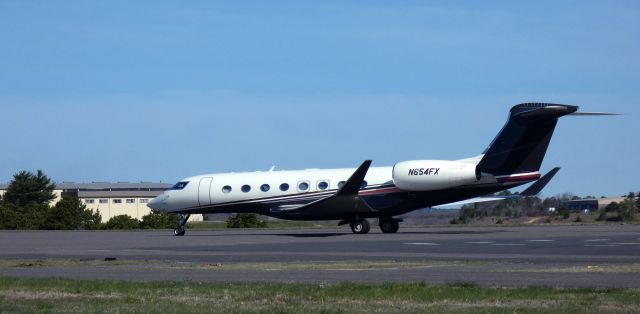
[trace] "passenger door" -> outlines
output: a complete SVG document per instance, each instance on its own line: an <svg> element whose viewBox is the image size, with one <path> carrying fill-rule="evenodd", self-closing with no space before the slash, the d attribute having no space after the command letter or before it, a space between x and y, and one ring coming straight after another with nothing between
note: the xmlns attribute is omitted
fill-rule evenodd
<svg viewBox="0 0 640 314"><path fill-rule="evenodd" d="M212 182L212 178L210 177L205 177L200 179L199 185L199 189L198 187L199 193L198 198L200 207L201 206L210 205L211 203L210 193L210 189Z"/></svg>

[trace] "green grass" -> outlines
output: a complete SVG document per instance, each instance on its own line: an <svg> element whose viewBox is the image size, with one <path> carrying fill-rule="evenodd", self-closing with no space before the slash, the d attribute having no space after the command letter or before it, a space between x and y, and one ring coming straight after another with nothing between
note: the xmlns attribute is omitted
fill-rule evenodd
<svg viewBox="0 0 640 314"><path fill-rule="evenodd" d="M576 313L626 312L631 313L640 311L640 289L561 289L534 287L526 288L484 288L465 283L457 283L439 286L431 286L423 284L327 284L231 283L163 282L146 283L115 281L87 281L52 279L24 279L0 278L0 313L11 312L50 312L83 313L103 312L188 313L196 312L253 313L420 313L428 312L443 313L457 312L462 313L486 312L491 313L555 313L559 312Z"/></svg>
<svg viewBox="0 0 640 314"><path fill-rule="evenodd" d="M481 265L483 262L471 261L433 261L429 260L415 261L364 261L360 260L338 261L295 262L264 262L242 263L215 263L179 262L179 263L157 260L130 260L120 259L113 261L108 261L97 259L80 260L76 259L39 259L35 260L15 259L0 259L0 269L15 268L90 268L115 267L122 270L145 269L158 269L170 271L187 270L264 270L268 271L279 270L340 270L351 271L377 269L396 269L452 267L458 267L471 264Z"/></svg>

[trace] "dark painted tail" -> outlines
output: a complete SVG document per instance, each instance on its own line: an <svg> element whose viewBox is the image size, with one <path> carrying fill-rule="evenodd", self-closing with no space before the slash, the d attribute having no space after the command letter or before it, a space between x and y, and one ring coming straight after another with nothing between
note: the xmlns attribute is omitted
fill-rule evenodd
<svg viewBox="0 0 640 314"><path fill-rule="evenodd" d="M483 157L478 166L480 172L492 174L496 176L540 171L539 170L556 126L558 118L578 111L578 106L543 103L525 103L513 107L510 112L509 120L485 152Z"/></svg>

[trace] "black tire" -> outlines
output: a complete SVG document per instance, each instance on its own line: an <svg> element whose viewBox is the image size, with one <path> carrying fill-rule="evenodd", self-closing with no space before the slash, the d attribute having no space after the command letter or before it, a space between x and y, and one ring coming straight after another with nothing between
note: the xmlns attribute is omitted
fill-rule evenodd
<svg viewBox="0 0 640 314"><path fill-rule="evenodd" d="M399 224L397 221L393 220L382 220L379 225L382 232L385 233L397 233L399 229Z"/></svg>
<svg viewBox="0 0 640 314"><path fill-rule="evenodd" d="M350 224L351 229L354 234L365 234L369 233L370 229L370 225L368 221L365 219L358 219Z"/></svg>
<svg viewBox="0 0 640 314"><path fill-rule="evenodd" d="M181 228L178 228L174 229L174 235L177 236L184 236L186 232L185 229Z"/></svg>

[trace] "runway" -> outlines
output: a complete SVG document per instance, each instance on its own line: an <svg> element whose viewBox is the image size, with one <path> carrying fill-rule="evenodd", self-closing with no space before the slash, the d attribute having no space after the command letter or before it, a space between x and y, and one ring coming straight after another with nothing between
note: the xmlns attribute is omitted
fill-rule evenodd
<svg viewBox="0 0 640 314"><path fill-rule="evenodd" d="M435 284L455 282L471 282L486 286L525 286L530 285L588 287L640 287L640 225L587 225L581 226L471 227L402 228L398 234L383 234L378 231L367 235L353 235L347 228L279 230L188 230L186 237L174 237L172 231L90 232L0 231L0 260L7 260L0 269L0 276L25 277L56 277L90 279L219 281L223 282L254 281L297 282L425 282ZM46 260L55 262L25 264L17 261ZM118 263L101 262L106 258L116 258ZM68 261L73 263L59 263L54 261Z"/></svg>

